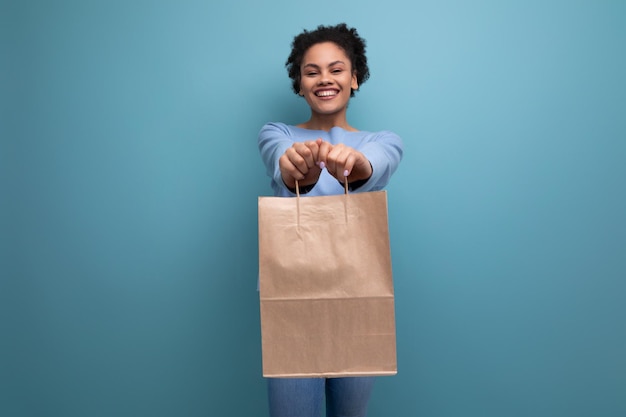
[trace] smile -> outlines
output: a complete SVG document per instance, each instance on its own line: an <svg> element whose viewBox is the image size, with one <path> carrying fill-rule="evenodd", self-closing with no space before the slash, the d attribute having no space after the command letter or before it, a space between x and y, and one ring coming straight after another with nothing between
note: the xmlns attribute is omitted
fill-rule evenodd
<svg viewBox="0 0 626 417"><path fill-rule="evenodd" d="M315 91L315 95L319 97L328 97L335 96L339 93L338 92L337 90L321 90L316 92Z"/></svg>

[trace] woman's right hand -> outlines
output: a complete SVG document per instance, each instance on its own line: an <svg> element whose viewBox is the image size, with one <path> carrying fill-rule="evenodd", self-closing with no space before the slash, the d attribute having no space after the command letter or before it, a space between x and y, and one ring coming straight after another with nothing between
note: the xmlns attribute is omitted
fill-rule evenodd
<svg viewBox="0 0 626 417"><path fill-rule="evenodd" d="M279 167L284 184L290 189L294 189L296 180L298 181L300 187L316 184L321 173L321 169L317 163L319 150L321 141L317 141L295 142L279 159Z"/></svg>

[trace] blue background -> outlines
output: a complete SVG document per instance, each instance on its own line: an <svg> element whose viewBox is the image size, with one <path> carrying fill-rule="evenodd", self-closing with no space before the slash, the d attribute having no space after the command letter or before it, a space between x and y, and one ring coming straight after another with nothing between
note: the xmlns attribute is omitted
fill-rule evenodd
<svg viewBox="0 0 626 417"><path fill-rule="evenodd" d="M266 121L303 122L308 116L307 104L292 93L284 66L292 37L305 28L345 21L367 38L372 77L350 103L349 122L362 130L394 129L405 140L405 157L388 190L397 315L399 375L379 379L371 404L371 416L479 417L550 416L626 416L626 76L626 1L324 1L77 1L4 1L0 7L1 147L0 416L266 416L265 383L261 376L260 335L257 291L257 196L271 193L256 147L257 132Z"/></svg>

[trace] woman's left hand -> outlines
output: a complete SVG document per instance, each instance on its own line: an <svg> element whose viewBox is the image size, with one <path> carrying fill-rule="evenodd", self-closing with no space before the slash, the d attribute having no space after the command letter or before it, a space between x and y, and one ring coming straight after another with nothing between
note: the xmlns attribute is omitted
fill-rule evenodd
<svg viewBox="0 0 626 417"><path fill-rule="evenodd" d="M320 166L325 167L329 173L339 181L343 183L347 180L349 183L360 180L368 180L372 174L372 167L369 161L364 154L353 148L343 144L332 145L331 143L318 139L317 142L319 146L318 159Z"/></svg>

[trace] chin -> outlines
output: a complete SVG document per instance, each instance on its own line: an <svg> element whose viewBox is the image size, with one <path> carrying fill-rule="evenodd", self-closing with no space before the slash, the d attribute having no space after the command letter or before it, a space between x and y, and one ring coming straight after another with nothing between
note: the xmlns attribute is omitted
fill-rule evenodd
<svg viewBox="0 0 626 417"><path fill-rule="evenodd" d="M326 115L339 113L347 109L347 106L333 107L327 106L329 107L323 106L311 106L312 109L318 113L322 114L326 114Z"/></svg>

